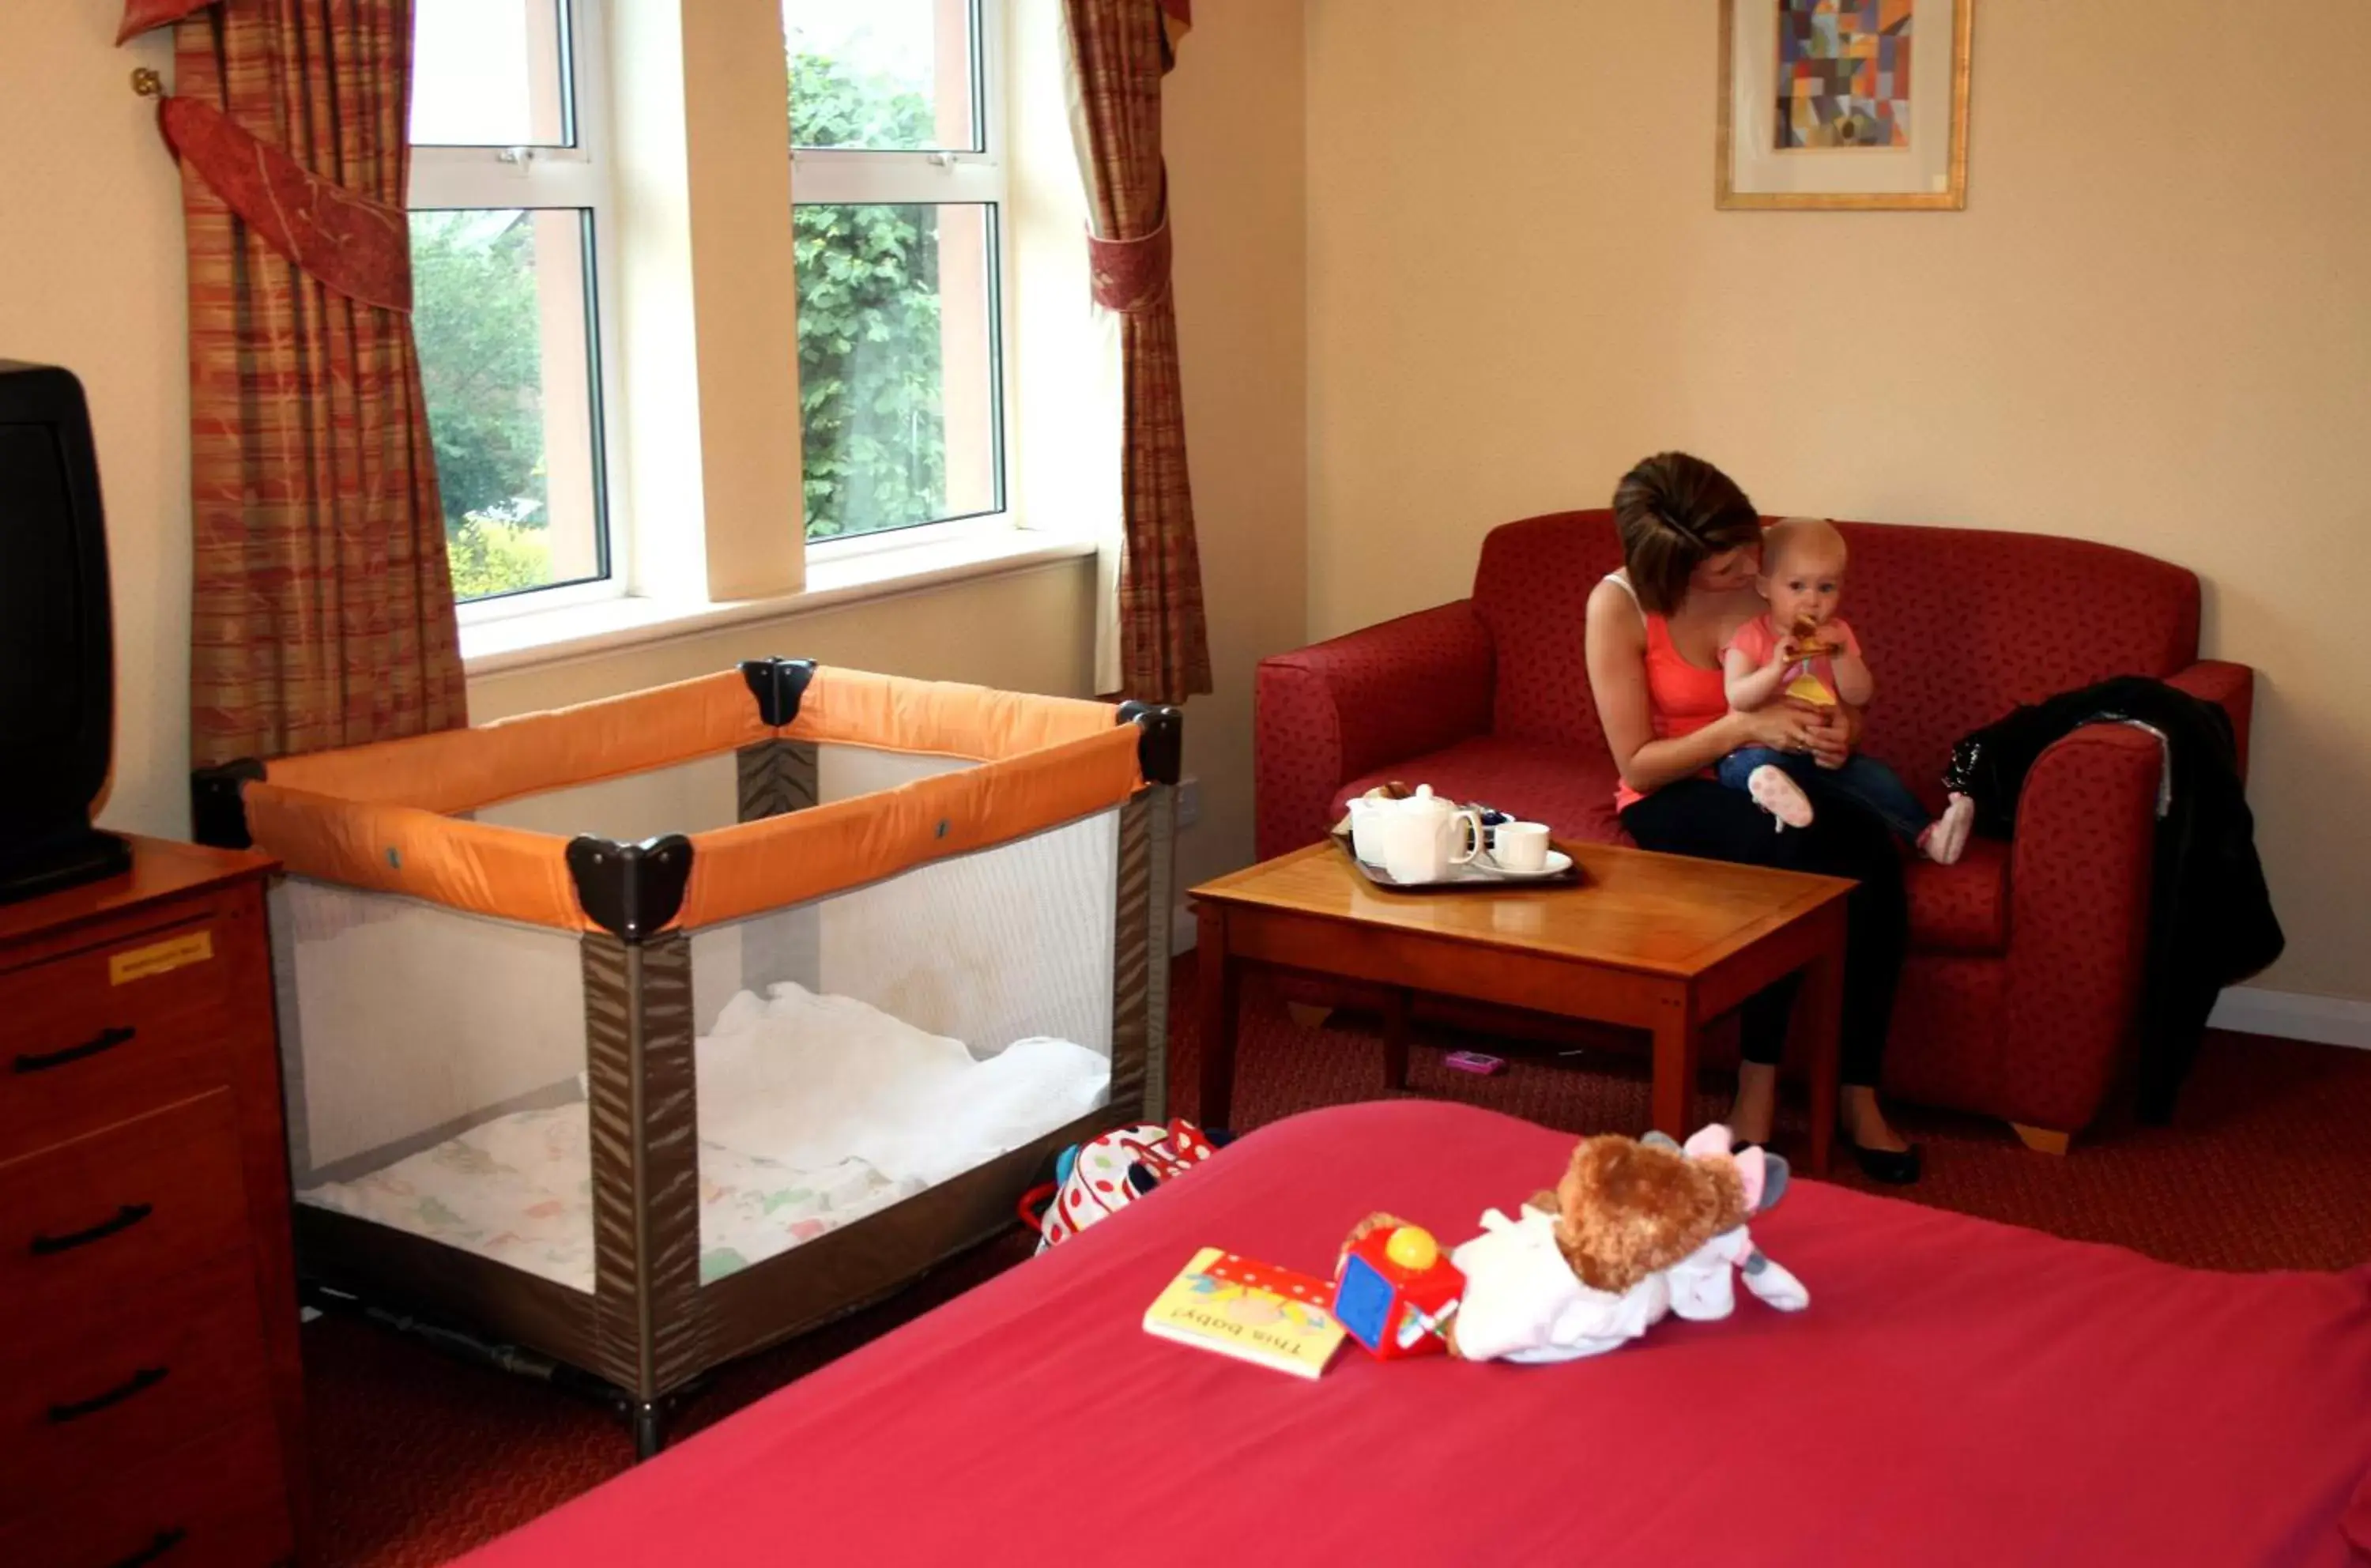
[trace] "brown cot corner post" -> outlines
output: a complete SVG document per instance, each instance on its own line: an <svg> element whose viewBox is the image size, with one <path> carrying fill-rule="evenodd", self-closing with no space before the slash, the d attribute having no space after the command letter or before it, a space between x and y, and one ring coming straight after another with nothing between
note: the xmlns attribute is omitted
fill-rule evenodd
<svg viewBox="0 0 2371 1568"><path fill-rule="evenodd" d="M1128 1087L1118 1079L1128 1045L1141 1043L1140 1110L1145 1122L1166 1123L1169 1113L1169 977L1174 904L1175 791L1183 778L1183 713L1176 707L1131 701L1118 705L1117 721L1139 729L1139 770L1148 789L1122 811L1116 918L1113 1104L1123 1104Z"/></svg>
<svg viewBox="0 0 2371 1568"><path fill-rule="evenodd" d="M242 849L253 847L246 816L243 790L246 784L265 778L264 764L252 759L241 759L216 766L194 769L191 776L192 836L199 844L219 848Z"/></svg>
<svg viewBox="0 0 2371 1568"><path fill-rule="evenodd" d="M794 742L777 736L742 747L736 754L737 821L747 823L810 808L819 803L819 750L813 743ZM765 724L779 731L793 721L816 668L815 661L769 658L743 662L738 667Z"/></svg>
<svg viewBox="0 0 2371 1568"><path fill-rule="evenodd" d="M622 1391L639 1459L651 1458L663 1446L665 1401L708 1365L708 1328L699 1293L700 1200L689 936L665 928L680 908L694 857L688 839L670 836L628 846L587 836L571 841L566 857L582 908L599 928L581 938L586 1023L586 1059L596 1262L595 1370Z"/></svg>

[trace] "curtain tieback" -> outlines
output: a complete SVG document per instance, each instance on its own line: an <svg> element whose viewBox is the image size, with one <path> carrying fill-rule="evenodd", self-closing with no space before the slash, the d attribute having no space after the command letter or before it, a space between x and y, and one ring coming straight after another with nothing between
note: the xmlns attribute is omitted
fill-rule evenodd
<svg viewBox="0 0 2371 1568"><path fill-rule="evenodd" d="M308 169L282 148L258 139L209 103L187 97L166 97L159 105L159 124L168 144L230 209L275 251L329 289L365 305L408 314L413 308L407 213L363 195Z"/></svg>
<svg viewBox="0 0 2371 1568"><path fill-rule="evenodd" d="M1122 315L1143 315L1168 296L1172 271L1171 233L1165 210L1160 223L1148 235L1128 239L1106 239L1089 235L1093 297L1097 304Z"/></svg>
<svg viewBox="0 0 2371 1568"><path fill-rule="evenodd" d="M212 104L190 98L165 96L156 72L145 68L133 74L135 93L159 98L159 128L170 150L272 249L326 288L367 306L410 314L413 305L408 213L313 172L284 149L254 136ZM202 10L217 0L126 0L117 44Z"/></svg>

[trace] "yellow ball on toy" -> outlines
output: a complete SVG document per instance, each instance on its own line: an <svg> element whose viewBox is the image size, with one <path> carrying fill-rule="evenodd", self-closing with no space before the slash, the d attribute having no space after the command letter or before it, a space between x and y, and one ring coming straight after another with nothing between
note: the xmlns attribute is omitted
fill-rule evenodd
<svg viewBox="0 0 2371 1568"><path fill-rule="evenodd" d="M1421 1272L1430 1269L1440 1258L1440 1249L1437 1240L1428 1231L1416 1226L1402 1226L1396 1229L1385 1244L1385 1254L1394 1264L1412 1272Z"/></svg>

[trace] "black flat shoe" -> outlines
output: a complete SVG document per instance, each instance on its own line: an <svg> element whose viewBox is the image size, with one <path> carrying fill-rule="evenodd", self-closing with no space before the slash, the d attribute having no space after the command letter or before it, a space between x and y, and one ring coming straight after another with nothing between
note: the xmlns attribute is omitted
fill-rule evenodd
<svg viewBox="0 0 2371 1568"><path fill-rule="evenodd" d="M1923 1167L1922 1149L1917 1144L1900 1151L1881 1150L1866 1147L1856 1144L1848 1146L1864 1174L1874 1182L1893 1185L1907 1185L1919 1181Z"/></svg>

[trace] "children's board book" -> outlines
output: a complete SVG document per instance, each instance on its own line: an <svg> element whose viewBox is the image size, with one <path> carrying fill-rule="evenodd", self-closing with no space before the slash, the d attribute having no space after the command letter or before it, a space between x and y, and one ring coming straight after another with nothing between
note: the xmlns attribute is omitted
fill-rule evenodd
<svg viewBox="0 0 2371 1568"><path fill-rule="evenodd" d="M1151 1333L1312 1379L1320 1377L1346 1333L1325 1307L1333 1289L1325 1280L1247 1259L1215 1247L1202 1249L1146 1311L1143 1327Z"/></svg>

